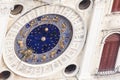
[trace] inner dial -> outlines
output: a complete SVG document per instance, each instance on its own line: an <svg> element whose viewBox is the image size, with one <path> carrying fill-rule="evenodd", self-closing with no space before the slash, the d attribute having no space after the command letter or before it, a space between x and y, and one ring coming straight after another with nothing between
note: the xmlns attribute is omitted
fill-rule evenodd
<svg viewBox="0 0 120 80"><path fill-rule="evenodd" d="M19 32L16 37L15 42L15 50L16 54L20 60L21 60L27 63L32 64L39 64L48 62L55 59L56 58L62 54L68 46L72 38L73 33L72 26L69 20L63 16L56 14L45 14L47 15L40 16L32 20L23 26L23 27Z"/></svg>

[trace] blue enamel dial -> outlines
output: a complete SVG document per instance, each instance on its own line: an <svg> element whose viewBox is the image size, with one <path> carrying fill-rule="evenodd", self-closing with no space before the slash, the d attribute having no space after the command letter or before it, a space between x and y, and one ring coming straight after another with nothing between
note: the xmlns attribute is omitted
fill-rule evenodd
<svg viewBox="0 0 120 80"><path fill-rule="evenodd" d="M26 40L26 44L27 48L29 48L33 49L33 51L37 54L41 54L49 51L54 48L57 44L60 38L60 31L59 30L55 25L51 24L45 24L41 25L32 30L28 36Z"/></svg>
<svg viewBox="0 0 120 80"><path fill-rule="evenodd" d="M33 19L24 25L18 33L15 40L15 47L14 45L16 56L17 54L18 58L24 62L31 64L39 64L46 63L53 60L57 58L61 55L62 55L69 45L71 41L73 33L73 31L72 26L70 22L66 17L56 14L47 14L38 17L34 19Z"/></svg>

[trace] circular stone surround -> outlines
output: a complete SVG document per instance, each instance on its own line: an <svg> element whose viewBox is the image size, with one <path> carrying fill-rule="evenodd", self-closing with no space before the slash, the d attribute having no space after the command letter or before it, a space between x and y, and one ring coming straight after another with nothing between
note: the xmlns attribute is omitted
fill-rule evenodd
<svg viewBox="0 0 120 80"><path fill-rule="evenodd" d="M43 77L55 72L59 71L64 68L63 67L68 65L70 61L74 59L75 57L79 55L83 47L85 41L86 33L86 29L83 21L80 15L72 9L71 8L59 5L45 5L47 6L38 7L31 10L27 13L23 15L13 24L11 28L8 32L6 36L6 42L5 44L6 48L4 55L3 53L3 58L7 67L15 73L21 76L25 77L34 78ZM56 31L55 31L57 35L56 38L59 38L55 40L59 42L57 42L52 46L55 48L51 48L46 50L45 49L43 53L39 51L38 50L38 53L36 49L31 49L31 44L28 45L26 42L30 42L29 41L29 39L33 39L28 37L33 35L31 34L34 34L34 31L36 29L42 28L41 26L46 24L54 26L55 29L56 27ZM50 21L49 24L45 21L46 22L42 24L42 22L41 21L40 25L36 24L37 23L33 20L41 16L45 16L43 15L55 15L64 16L62 17L66 18L61 21L65 20L65 23L62 25L65 26L66 26L68 30L64 32L64 30L61 31L62 28L56 24ZM60 55L52 56L50 57L54 57L52 59L45 56L43 56L49 54L46 52L48 52L54 49L58 46L61 41L61 39L64 39L65 35L66 32L70 34L70 37L68 34L69 39L67 40L66 41L66 48L65 45L63 51L61 51ZM22 55L18 55L21 51L18 49L25 49L25 48L30 48L28 50L26 51L22 51L24 52L36 55L42 56L41 60L36 63L36 59L30 60L20 59L20 56ZM39 35L39 40L45 42L47 39L46 35L41 35L40 37ZM70 22L71 26L68 27L69 24L68 23L66 25L66 19ZM51 30L47 27L48 28L44 28L44 31L47 31ZM32 26L34 26L35 27L30 27L27 23L31 23ZM57 22L57 18L53 20ZM61 22L58 21L58 25L60 23L61 25ZM24 38L23 38L19 35L23 35ZM43 18L42 20L46 20L46 18ZM34 40L38 40L37 38ZM30 56L28 57L32 57L34 56ZM21 39L20 41L17 40ZM43 59L43 62L39 62L42 61ZM37 31L36 35L38 33ZM54 34L53 38L55 36ZM61 48L63 47L62 45ZM31 33L32 31L33 33ZM28 41L26 41L27 39ZM19 47L18 45L19 43ZM21 41L22 40L24 41ZM17 44L16 42L17 41ZM36 53L33 53L34 52Z"/></svg>
<svg viewBox="0 0 120 80"><path fill-rule="evenodd" d="M64 17L57 14L45 14L47 15L43 15L31 20L30 22L25 24L25 25L18 33L15 40L15 52L19 59L30 64L39 64L48 62L55 59L56 58L62 54L68 46L72 38L73 33L72 28L72 26L68 19L67 19Z"/></svg>

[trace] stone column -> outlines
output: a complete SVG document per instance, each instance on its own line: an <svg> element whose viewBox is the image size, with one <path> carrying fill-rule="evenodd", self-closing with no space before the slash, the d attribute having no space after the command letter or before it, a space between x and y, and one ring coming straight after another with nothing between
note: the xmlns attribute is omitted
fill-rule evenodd
<svg viewBox="0 0 120 80"><path fill-rule="evenodd" d="M91 23L89 27L90 27L87 38L85 49L83 57L83 61L80 67L80 71L78 76L79 80L93 80L91 74L95 74L90 70L94 70L93 69L91 64L93 59L91 59L92 57L92 55L94 55L96 50L97 50L96 48L98 39L99 37L100 32L102 28L101 23L104 17L105 13L105 0L95 0L93 7L93 13L91 14L92 18L91 19Z"/></svg>

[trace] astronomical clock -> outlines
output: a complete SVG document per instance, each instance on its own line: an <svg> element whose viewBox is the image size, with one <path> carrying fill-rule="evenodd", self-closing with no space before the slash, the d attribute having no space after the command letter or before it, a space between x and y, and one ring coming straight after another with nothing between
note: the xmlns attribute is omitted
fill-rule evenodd
<svg viewBox="0 0 120 80"><path fill-rule="evenodd" d="M85 42L87 30L86 23L88 22L85 19L89 18L85 16L87 12L87 9L85 12L76 8L77 3L79 2L80 4L80 1L75 0L75 5L63 4L47 4L40 6L37 3L37 7L33 7L29 9L24 10L24 11L23 15L22 13L18 16L11 16L14 21L8 30L6 34L5 49L5 53L3 53L3 59L9 71L10 71L15 75L13 76L24 77L19 80L27 80L27 78L32 78L29 80L34 80L34 78L38 78L38 80L41 78L42 80L46 80L47 78L46 77L51 80L58 80L59 76L56 79L56 75L58 74L62 75L61 79L66 76L71 77L75 76L79 71L80 65L80 57L82 54L83 49ZM20 78L14 78L16 80ZM83 8L79 6L81 9ZM75 72L75 74L71 74ZM71 6L75 6L75 7L73 7ZM83 7L86 8L86 6Z"/></svg>

